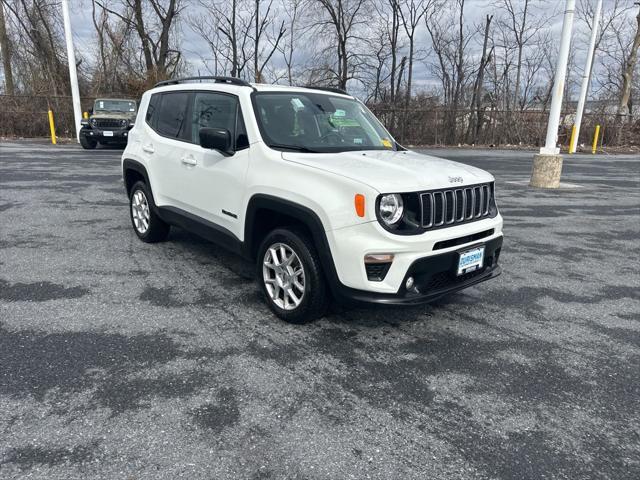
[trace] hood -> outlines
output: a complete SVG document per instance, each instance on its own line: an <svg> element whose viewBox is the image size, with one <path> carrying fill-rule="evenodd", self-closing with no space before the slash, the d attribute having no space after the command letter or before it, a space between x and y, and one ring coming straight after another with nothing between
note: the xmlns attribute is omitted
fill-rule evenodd
<svg viewBox="0 0 640 480"><path fill-rule="evenodd" d="M136 118L137 112L108 112L104 111L106 112L101 112L95 113L90 116L91 119L95 118L98 119L120 119L133 120Z"/></svg>
<svg viewBox="0 0 640 480"><path fill-rule="evenodd" d="M493 181L493 176L483 170L467 165L431 156L409 151L377 151L365 151L334 153L312 153L282 152L282 159L344 176L368 185L381 193L406 192L428 190L474 184Z"/></svg>

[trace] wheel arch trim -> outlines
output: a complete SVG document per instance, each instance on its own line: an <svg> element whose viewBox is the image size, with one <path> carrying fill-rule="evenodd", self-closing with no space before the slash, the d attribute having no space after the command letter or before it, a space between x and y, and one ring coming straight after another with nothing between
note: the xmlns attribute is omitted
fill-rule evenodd
<svg viewBox="0 0 640 480"><path fill-rule="evenodd" d="M244 229L244 256L253 260L256 244L260 242L254 238L254 228L257 212L263 209L270 210L287 215L299 221L309 229L313 241L318 253L325 277L332 291L339 285L337 272L325 230L320 217L311 209L303 205L281 198L266 194L255 194L250 199L247 206Z"/></svg>

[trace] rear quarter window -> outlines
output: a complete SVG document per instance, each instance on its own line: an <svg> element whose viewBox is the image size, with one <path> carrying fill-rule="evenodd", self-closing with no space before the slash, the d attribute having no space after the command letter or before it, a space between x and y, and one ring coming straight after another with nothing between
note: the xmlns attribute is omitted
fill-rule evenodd
<svg viewBox="0 0 640 480"><path fill-rule="evenodd" d="M149 126L154 127L154 121L157 115L155 115L159 101L160 97L158 94L153 94L150 98L148 106L146 111L145 120Z"/></svg>

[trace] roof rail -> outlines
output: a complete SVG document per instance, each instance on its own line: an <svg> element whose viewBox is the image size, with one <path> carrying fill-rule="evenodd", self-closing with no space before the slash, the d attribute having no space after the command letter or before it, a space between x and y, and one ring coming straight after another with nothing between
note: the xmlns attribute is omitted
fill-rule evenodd
<svg viewBox="0 0 640 480"><path fill-rule="evenodd" d="M303 87L303 88L319 90L324 91L341 94L345 95L349 95L347 91L343 89L335 87L334 87L312 86L308 85Z"/></svg>
<svg viewBox="0 0 640 480"><path fill-rule="evenodd" d="M188 82L203 81L212 81L216 83L223 83L240 86L253 87L246 81L236 77L218 76L198 76L196 77L187 77L167 80L156 83L153 88L169 85L184 83Z"/></svg>

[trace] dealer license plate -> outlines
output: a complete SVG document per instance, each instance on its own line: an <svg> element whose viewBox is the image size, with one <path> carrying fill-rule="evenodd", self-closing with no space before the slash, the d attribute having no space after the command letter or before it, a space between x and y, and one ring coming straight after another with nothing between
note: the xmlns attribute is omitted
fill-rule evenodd
<svg viewBox="0 0 640 480"><path fill-rule="evenodd" d="M457 274L461 275L472 272L478 269L482 268L483 264L485 246L481 246L461 253L459 259L458 269Z"/></svg>
<svg viewBox="0 0 640 480"><path fill-rule="evenodd" d="M103 131L103 135L107 137L113 137L114 134L113 131Z"/></svg>

